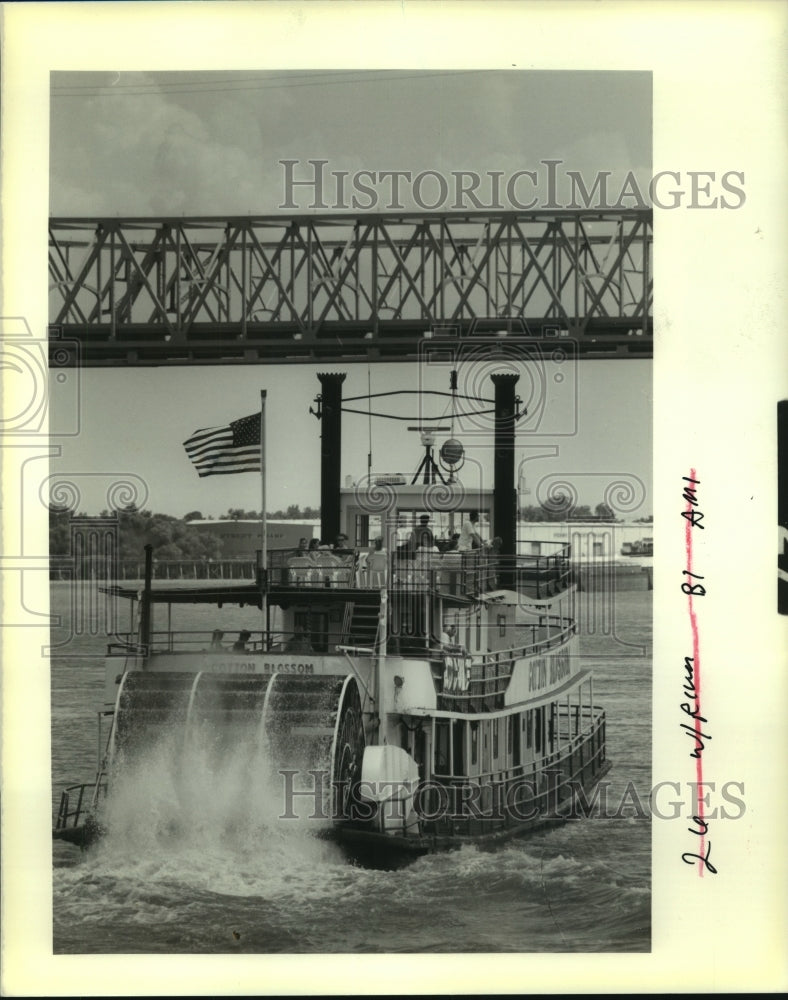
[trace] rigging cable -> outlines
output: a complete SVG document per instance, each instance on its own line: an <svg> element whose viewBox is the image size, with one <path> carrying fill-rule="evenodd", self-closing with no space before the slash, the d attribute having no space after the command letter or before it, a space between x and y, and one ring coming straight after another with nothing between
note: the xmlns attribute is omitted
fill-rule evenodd
<svg viewBox="0 0 788 1000"><path fill-rule="evenodd" d="M398 420L412 421L424 419L421 415L414 416L397 416L373 411L369 414L365 411L342 406L342 412L364 415L369 415L377 417ZM494 408L490 409L474 411L474 412L456 414L457 417L475 417L481 415L491 414L495 412ZM429 423L442 419L437 417L428 419Z"/></svg>
<svg viewBox="0 0 788 1000"><path fill-rule="evenodd" d="M343 402L354 402L374 398L379 398L406 394L411 395L435 395L440 396L493 404L495 400L484 397L453 393L449 393L438 390L416 389L414 390L394 390L372 394L349 397L343 397Z"/></svg>

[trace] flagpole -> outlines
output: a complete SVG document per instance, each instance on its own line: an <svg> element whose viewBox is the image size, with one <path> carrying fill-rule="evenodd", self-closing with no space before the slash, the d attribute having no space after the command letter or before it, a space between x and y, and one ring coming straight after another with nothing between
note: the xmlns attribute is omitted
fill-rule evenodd
<svg viewBox="0 0 788 1000"><path fill-rule="evenodd" d="M262 569L261 580L266 581L262 593L261 607L264 625L266 632L265 649L268 645L268 620L267 597L267 526L266 503L266 427L265 418L266 390L261 390L260 437L261 502L261 529Z"/></svg>

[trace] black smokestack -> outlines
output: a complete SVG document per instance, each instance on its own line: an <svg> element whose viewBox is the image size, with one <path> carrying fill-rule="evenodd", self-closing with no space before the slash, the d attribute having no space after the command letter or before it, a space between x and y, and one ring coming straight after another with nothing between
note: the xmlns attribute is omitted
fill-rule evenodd
<svg viewBox="0 0 788 1000"><path fill-rule="evenodd" d="M520 375L500 373L491 375L495 390L494 489L492 533L502 539L501 554L510 559L503 559L499 579L500 585L505 588L514 588L514 556L516 552L516 530L517 498L515 484L515 387Z"/></svg>
<svg viewBox="0 0 788 1000"><path fill-rule="evenodd" d="M347 376L343 373L317 373L322 386L321 463L321 540L332 544L340 530L340 496L342 384Z"/></svg>

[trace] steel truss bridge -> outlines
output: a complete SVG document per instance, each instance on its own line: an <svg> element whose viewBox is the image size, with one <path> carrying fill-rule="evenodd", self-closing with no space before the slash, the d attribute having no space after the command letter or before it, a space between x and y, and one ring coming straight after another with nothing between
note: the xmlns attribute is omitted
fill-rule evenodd
<svg viewBox="0 0 788 1000"><path fill-rule="evenodd" d="M652 353L652 212L633 210L308 215L218 218L52 218L49 231L50 358L57 352L58 364L113 365L416 360L427 339L525 338L537 342L572 338L581 357L650 357Z"/></svg>

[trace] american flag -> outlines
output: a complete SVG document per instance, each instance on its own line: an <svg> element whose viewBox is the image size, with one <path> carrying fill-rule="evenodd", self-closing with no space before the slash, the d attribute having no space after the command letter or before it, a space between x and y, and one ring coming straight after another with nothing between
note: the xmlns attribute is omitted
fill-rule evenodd
<svg viewBox="0 0 788 1000"><path fill-rule="evenodd" d="M238 419L224 426L197 430L183 444L189 458L195 466L200 477L224 474L231 474L252 471L261 471L261 412Z"/></svg>

